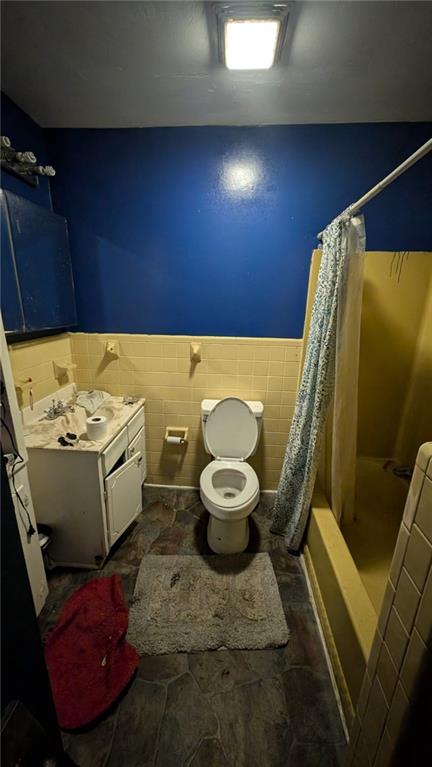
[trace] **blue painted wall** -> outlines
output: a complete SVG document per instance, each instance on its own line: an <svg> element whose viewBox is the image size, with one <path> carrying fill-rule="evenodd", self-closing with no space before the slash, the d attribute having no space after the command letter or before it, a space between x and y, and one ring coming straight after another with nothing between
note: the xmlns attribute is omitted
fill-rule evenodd
<svg viewBox="0 0 432 767"><path fill-rule="evenodd" d="M6 135L11 139L13 147L20 151L33 151L37 158L39 164L53 164L50 160L45 131L41 128L21 109L3 93L1 93L1 127L2 135ZM38 187L33 187L22 181L22 180L2 171L1 178L1 187L44 207L51 208L51 201L49 179L40 177Z"/></svg>
<svg viewBox="0 0 432 767"><path fill-rule="evenodd" d="M58 174L51 184L54 209L68 218L78 307L79 329L86 331L168 333L252 336L301 337L310 257L317 233L343 208L367 190L431 135L431 125L421 124L171 128L120 130L71 130L43 131L7 98L3 97L3 132L56 167ZM367 248L391 250L432 249L430 214L432 207L432 156L422 161L366 207ZM43 205L50 206L48 181L35 190L4 174L4 186Z"/></svg>
<svg viewBox="0 0 432 767"><path fill-rule="evenodd" d="M121 130L66 130L50 132L51 147L58 173L52 188L55 209L69 219L80 329L86 331L132 332L301 337L310 258L318 233L333 217L396 166L431 135L431 127L424 124L361 125L172 128ZM368 249L432 249L430 214L432 207L432 157L421 162L366 208Z"/></svg>

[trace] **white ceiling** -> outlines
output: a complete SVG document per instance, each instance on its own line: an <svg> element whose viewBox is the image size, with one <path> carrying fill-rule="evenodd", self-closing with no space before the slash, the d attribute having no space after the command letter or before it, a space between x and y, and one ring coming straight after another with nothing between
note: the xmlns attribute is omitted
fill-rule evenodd
<svg viewBox="0 0 432 767"><path fill-rule="evenodd" d="M2 86L4 91L43 127L123 127L189 125L227 125L403 121L432 121L432 2L296 2L289 35L279 66L267 72L231 72L218 64L213 33L213 4L196 2L87 2L2 2Z"/></svg>

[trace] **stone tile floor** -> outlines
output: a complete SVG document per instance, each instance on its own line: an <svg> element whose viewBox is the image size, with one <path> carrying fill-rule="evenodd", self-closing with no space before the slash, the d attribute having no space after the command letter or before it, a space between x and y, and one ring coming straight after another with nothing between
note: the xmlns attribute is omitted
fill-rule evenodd
<svg viewBox="0 0 432 767"><path fill-rule="evenodd" d="M137 675L122 698L100 722L81 733L64 733L65 748L79 767L336 767L343 764L346 744L320 637L299 559L287 553L282 539L269 533L271 510L264 498L251 517L251 538L248 551L268 551L272 559L291 636L287 646L279 649L205 652L193 654L176 654L141 658ZM40 618L42 634L54 625L62 605L78 586L91 579L117 573L121 574L126 600L131 599L140 562L144 554L211 554L206 542L207 516L197 492L145 488L143 512L118 545L101 571L54 570L49 577L50 594Z"/></svg>

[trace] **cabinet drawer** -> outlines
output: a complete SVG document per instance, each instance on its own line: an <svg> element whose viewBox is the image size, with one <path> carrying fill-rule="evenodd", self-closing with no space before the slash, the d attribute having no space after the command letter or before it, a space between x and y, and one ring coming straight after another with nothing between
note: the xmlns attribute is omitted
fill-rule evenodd
<svg viewBox="0 0 432 767"><path fill-rule="evenodd" d="M144 408L141 408L133 417L127 424L128 436L128 441L131 442L132 440L144 425Z"/></svg>
<svg viewBox="0 0 432 767"><path fill-rule="evenodd" d="M126 426L110 444L102 454L103 475L106 476L124 451L125 451L128 445L128 432Z"/></svg>

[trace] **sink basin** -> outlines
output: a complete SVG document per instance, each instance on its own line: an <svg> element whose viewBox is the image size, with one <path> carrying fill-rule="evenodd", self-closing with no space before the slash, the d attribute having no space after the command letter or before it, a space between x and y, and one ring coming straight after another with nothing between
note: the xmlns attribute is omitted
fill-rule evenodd
<svg viewBox="0 0 432 767"><path fill-rule="evenodd" d="M61 416L52 420L44 418L29 424L25 427L25 434L50 438L56 438L61 435L65 435L66 431L79 435L86 430L86 412L81 408L77 407L74 412L67 412Z"/></svg>

